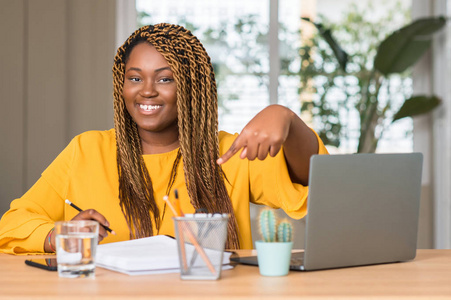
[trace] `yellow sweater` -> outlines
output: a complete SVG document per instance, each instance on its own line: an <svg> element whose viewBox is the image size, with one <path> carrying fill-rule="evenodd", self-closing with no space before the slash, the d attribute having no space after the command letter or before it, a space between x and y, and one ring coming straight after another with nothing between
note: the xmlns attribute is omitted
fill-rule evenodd
<svg viewBox="0 0 451 300"><path fill-rule="evenodd" d="M118 177L117 170L115 133L112 129L107 131L89 131L75 137L43 173L41 177L29 191L11 203L10 210L6 212L0 221L0 252L18 254L44 252L44 240L55 221L71 219L79 212L65 203L66 198L83 209L94 209L104 215L117 235L110 235L101 242L104 243L129 240L129 230L119 204L118 193ZM252 248L250 221L249 202L282 209L293 218L300 219L306 215L306 200L309 188L298 184L294 184L290 181L282 149L276 157L253 161L241 160L237 154L222 166L228 180L226 187L232 201L238 224L241 247L245 249ZM172 167L177 153L177 149L167 153L143 156L153 184L155 199L163 215L163 197L166 191ZM182 210L187 214L195 211L189 201L183 171L183 161L178 166L177 174L172 190L178 189ZM174 236L174 231L171 211L166 208L159 234ZM236 136L221 131L219 137L221 155L229 148ZM318 137L320 155L328 152Z"/></svg>

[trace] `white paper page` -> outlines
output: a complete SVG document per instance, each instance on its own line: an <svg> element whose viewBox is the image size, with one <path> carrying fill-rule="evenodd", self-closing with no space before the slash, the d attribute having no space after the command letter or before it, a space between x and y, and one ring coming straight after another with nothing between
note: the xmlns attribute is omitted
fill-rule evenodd
<svg viewBox="0 0 451 300"><path fill-rule="evenodd" d="M124 273L131 275L152 274L163 273L179 272L179 263L177 247L177 241L171 237L165 236L155 236L145 238L120 242L99 245L97 249L96 262L97 266ZM224 251L223 264L229 264L231 253ZM205 249L207 256L212 257L217 254L216 251ZM190 245L186 245L187 254L192 253L194 247ZM201 258L199 254L193 266L197 266L200 262ZM222 266L225 267L230 268L230 266Z"/></svg>

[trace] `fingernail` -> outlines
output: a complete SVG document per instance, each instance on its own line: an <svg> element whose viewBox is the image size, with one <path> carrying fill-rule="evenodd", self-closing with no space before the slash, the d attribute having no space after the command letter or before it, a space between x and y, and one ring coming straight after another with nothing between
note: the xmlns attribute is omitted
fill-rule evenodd
<svg viewBox="0 0 451 300"><path fill-rule="evenodd" d="M217 165L218 163L219 165L223 163L223 159L221 158L220 157L217 161Z"/></svg>

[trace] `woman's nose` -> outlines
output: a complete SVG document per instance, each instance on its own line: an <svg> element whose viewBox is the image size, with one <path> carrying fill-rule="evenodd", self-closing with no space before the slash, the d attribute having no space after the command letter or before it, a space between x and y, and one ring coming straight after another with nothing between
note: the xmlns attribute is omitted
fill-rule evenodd
<svg viewBox="0 0 451 300"><path fill-rule="evenodd" d="M144 97L148 98L151 97L155 97L158 93L155 87L153 82L147 82L142 85L142 88L140 92L141 96Z"/></svg>

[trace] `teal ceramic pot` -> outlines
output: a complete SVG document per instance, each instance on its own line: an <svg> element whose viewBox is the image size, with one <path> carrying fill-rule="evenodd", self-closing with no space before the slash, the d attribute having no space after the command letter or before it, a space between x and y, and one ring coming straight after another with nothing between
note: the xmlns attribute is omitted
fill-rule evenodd
<svg viewBox="0 0 451 300"><path fill-rule="evenodd" d="M272 242L256 241L255 245L256 245L258 261L259 269L261 275L266 276L284 276L288 274L289 270L291 255L292 246L292 242Z"/></svg>

